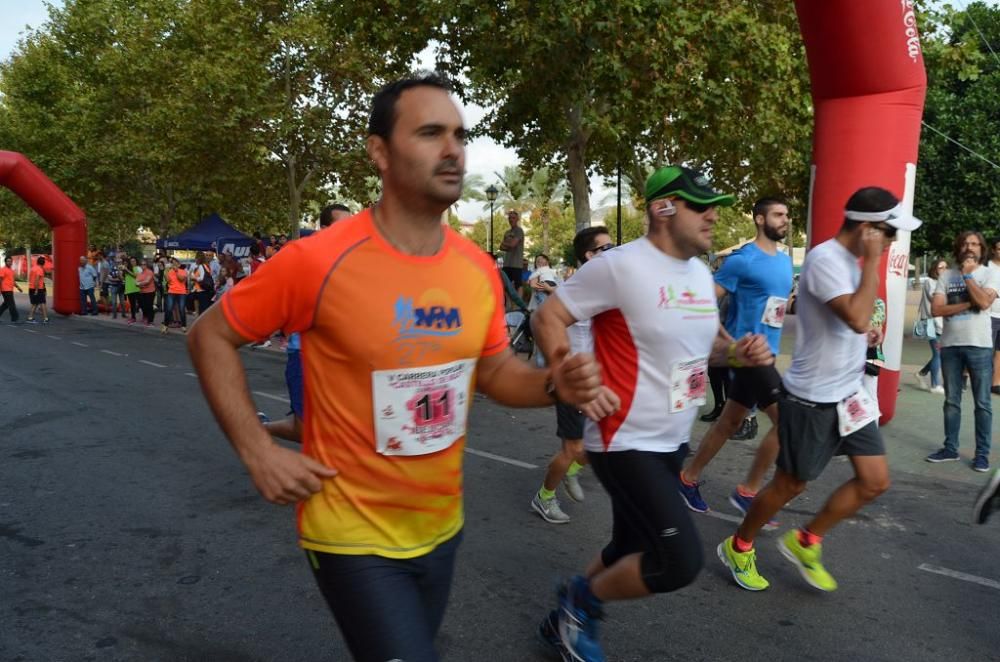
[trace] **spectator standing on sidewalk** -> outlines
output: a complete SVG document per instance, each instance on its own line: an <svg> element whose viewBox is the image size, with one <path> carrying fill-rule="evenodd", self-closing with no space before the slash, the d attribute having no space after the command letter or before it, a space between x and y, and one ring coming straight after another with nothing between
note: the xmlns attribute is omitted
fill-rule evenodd
<svg viewBox="0 0 1000 662"><path fill-rule="evenodd" d="M169 326L178 321L183 332L187 332L186 316L187 280L188 274L177 258L171 257L169 266L166 271L164 279L167 293L166 311L160 332L165 335Z"/></svg>
<svg viewBox="0 0 1000 662"><path fill-rule="evenodd" d="M0 270L0 294L3 302L0 306L0 317L6 309L9 311L11 322L15 324L19 322L19 316L14 298L13 291L16 288L18 292L22 292L20 286L16 284L14 273L12 269L12 258L8 256L4 261L4 265Z"/></svg>
<svg viewBox="0 0 1000 662"><path fill-rule="evenodd" d="M45 257L38 257L36 261L36 265L31 268L28 279L29 287L29 300L31 307L27 321L32 324L37 323L34 317L36 312L40 307L42 315L42 324L49 324L49 319L47 313L46 297L47 293L45 282L44 267L45 261Z"/></svg>
<svg viewBox="0 0 1000 662"><path fill-rule="evenodd" d="M97 270L88 260L87 256L81 256L78 271L81 309L80 315L88 315L88 299L91 306L90 315L97 315L98 313L95 291L99 276Z"/></svg>
<svg viewBox="0 0 1000 662"><path fill-rule="evenodd" d="M940 275L948 266L946 260L936 260L928 270L928 276L921 288L921 297L918 309L918 321L914 331L914 336L926 338L930 346L931 352L931 357L925 365L917 372L915 376L920 387L933 393L943 395L944 391L941 380L940 339L943 329L943 318L933 316L931 312L932 299L938 285L938 279Z"/></svg>
<svg viewBox="0 0 1000 662"><path fill-rule="evenodd" d="M121 262L120 255L109 258L106 282L109 304L109 309L113 319L117 319L119 307L120 306L123 318L125 315L125 302L123 276L122 271L124 266Z"/></svg>
<svg viewBox="0 0 1000 662"><path fill-rule="evenodd" d="M955 266L941 274L932 302L932 315L944 317L941 341L941 360L945 394L944 415L945 440L942 448L925 459L933 463L958 460L963 372L968 372L975 409L975 436L976 448L972 468L981 472L988 472L992 421L991 386L993 379L993 343L990 310L1000 288L1000 273L986 266L986 244L981 233L974 231L964 231L955 239L953 250Z"/></svg>
<svg viewBox="0 0 1000 662"><path fill-rule="evenodd" d="M195 264L191 272L195 314L201 314L211 305L214 294L214 281L204 253L199 251L196 255Z"/></svg>
<svg viewBox="0 0 1000 662"><path fill-rule="evenodd" d="M500 250L504 251L503 269L516 289L520 290L523 284L524 242L524 231L519 225L521 219L519 213L513 209L506 214L511 228L505 233L500 246Z"/></svg>
<svg viewBox="0 0 1000 662"><path fill-rule="evenodd" d="M144 326L148 327L152 325L154 318L154 300L156 293L156 284L152 261L148 259L144 261L142 269L136 274L135 283L138 290L137 298L138 304L143 313L144 322ZM133 322L134 318L135 304L131 303L133 312ZM137 262L135 258L132 258L132 263ZM133 267L133 270L138 270L138 267Z"/></svg>
<svg viewBox="0 0 1000 662"><path fill-rule="evenodd" d="M125 296L128 302L130 317L128 324L131 325L136 322L137 312L140 306L139 299L139 295L140 289L137 283L137 279L141 271L137 258L128 256L125 264L122 270L124 291Z"/></svg>

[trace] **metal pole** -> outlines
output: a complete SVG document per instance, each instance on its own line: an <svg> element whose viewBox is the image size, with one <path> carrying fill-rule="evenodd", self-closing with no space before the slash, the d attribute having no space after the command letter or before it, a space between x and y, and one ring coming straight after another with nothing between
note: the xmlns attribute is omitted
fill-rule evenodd
<svg viewBox="0 0 1000 662"><path fill-rule="evenodd" d="M622 182L621 165L619 161L617 165L617 220L616 224L617 230L617 245L622 245L622 213L621 188Z"/></svg>
<svg viewBox="0 0 1000 662"><path fill-rule="evenodd" d="M488 224L488 251L492 256L493 252L493 232L494 208L494 201L490 199L490 216Z"/></svg>

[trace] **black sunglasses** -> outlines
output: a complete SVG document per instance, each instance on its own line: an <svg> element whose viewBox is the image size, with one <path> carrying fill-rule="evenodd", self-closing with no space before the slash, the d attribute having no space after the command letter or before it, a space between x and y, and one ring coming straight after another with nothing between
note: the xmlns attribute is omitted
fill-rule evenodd
<svg viewBox="0 0 1000 662"><path fill-rule="evenodd" d="M687 207L692 211L696 213L703 213L716 206L715 204L708 204L695 202L687 200L688 199L681 198L684 202Z"/></svg>
<svg viewBox="0 0 1000 662"><path fill-rule="evenodd" d="M612 249L615 246L611 243L608 243L601 246L594 247L592 250L594 252L604 252Z"/></svg>

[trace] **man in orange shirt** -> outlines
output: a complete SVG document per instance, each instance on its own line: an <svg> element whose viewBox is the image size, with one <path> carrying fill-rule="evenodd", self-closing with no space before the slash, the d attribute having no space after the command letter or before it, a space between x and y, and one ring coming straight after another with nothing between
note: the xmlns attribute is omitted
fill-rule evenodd
<svg viewBox="0 0 1000 662"><path fill-rule="evenodd" d="M44 271L45 257L38 257L36 261L36 265L31 268L28 279L29 295L29 300L31 307L27 321L30 324L36 324L34 316L38 309L41 309L43 324L49 324L49 319L47 313L45 275Z"/></svg>
<svg viewBox="0 0 1000 662"><path fill-rule="evenodd" d="M12 269L12 257L6 257L4 261L4 267L0 268L0 294L3 302L0 306L0 317L5 310L9 310L11 322L16 324L19 323L19 316L13 294L14 287L19 292L23 292L20 287L15 281L14 271Z"/></svg>
<svg viewBox="0 0 1000 662"><path fill-rule="evenodd" d="M550 370L537 369L516 357L508 346L500 284L495 268L479 248L440 222L441 214L461 196L466 132L446 81L434 75L389 84L374 97L367 148L384 184L378 204L309 237L292 242L260 268L261 273L226 293L193 327L187 344L209 405L261 494L273 504L296 504L299 537L320 588L355 660L432 662L438 659L432 642L444 615L463 524L462 465L468 414L475 388L508 406L539 407L559 400L583 406L600 393L599 370L591 355L555 355ZM237 348L279 330L301 333L304 397L301 452L277 445L255 415ZM370 282L374 270L381 276L371 287L358 288L358 282Z"/></svg>

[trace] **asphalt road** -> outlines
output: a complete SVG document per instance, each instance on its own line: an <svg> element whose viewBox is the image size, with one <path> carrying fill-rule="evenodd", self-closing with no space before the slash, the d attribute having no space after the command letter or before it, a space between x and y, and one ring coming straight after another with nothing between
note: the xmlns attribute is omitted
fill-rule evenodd
<svg viewBox="0 0 1000 662"><path fill-rule="evenodd" d="M4 434L0 435L0 661L120 660L269 661L347 660L346 652L295 541L293 512L261 501L212 419L198 390L180 335L163 336L86 319L56 319L50 327L0 325L0 388ZM1000 519L984 527L969 525L972 498L983 477L959 462L933 467L920 459L940 443L941 398L904 386L896 420L885 429L895 483L887 495L827 537L825 559L841 586L834 594L820 594L806 586L774 547L777 531L759 540L759 568L773 582L770 590L754 595L735 587L713 549L736 525L726 497L749 463L754 445L732 441L707 470L704 494L717 511L697 518L707 564L697 583L677 593L609 606L602 637L609 660L844 660L1000 660L1000 572L993 560L1000 547ZM552 603L555 580L578 571L605 542L610 529L609 501L592 475L585 471L586 503L564 505L574 521L561 527L544 523L527 508L556 442L552 411L511 411L478 398L473 410L466 466L467 522L451 603L439 640L443 661L546 659L534 639L534 627ZM275 417L285 413L282 355L245 351L245 363L259 407ZM839 461L781 516L782 529L803 521L850 472L846 462ZM964 452L971 449L971 414L963 424Z"/></svg>

